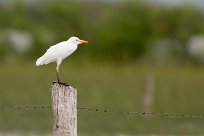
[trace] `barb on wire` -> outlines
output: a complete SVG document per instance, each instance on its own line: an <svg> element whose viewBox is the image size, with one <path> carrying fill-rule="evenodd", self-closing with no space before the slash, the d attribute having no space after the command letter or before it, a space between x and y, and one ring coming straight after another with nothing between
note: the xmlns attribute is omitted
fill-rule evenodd
<svg viewBox="0 0 204 136"><path fill-rule="evenodd" d="M198 115L187 114L181 113L176 113L160 112L145 112L129 111L120 111L108 109L89 108L81 107L76 108L79 110L88 111L98 112L107 113L113 113L127 115L144 116L161 116L176 117L187 118L202 119L203 117L204 116ZM0 110L6 109L21 110L40 109L50 109L53 107L49 106L0 106Z"/></svg>

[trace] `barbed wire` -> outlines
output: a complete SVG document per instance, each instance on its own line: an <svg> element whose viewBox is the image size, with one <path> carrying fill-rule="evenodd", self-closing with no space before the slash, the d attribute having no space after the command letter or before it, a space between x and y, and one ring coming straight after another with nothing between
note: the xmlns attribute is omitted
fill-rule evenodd
<svg viewBox="0 0 204 136"><path fill-rule="evenodd" d="M51 109L51 106L15 106L9 105L11 106L0 106L0 109L10 109L23 110L36 109Z"/></svg>
<svg viewBox="0 0 204 136"><path fill-rule="evenodd" d="M122 114L129 115L144 116L148 115L153 116L167 116L178 117L189 118L200 119L204 118L200 115L185 114L183 113L175 113L159 112L143 112L127 111L120 111L107 109L87 108L78 108L78 110L82 110L93 111L98 112L113 113Z"/></svg>
<svg viewBox="0 0 204 136"><path fill-rule="evenodd" d="M189 118L197 119L201 119L204 117L201 115L194 115L187 113L176 113L160 112L145 112L129 111L122 111L107 109L90 108L81 107L77 107L78 110L90 111L94 112L111 113L113 113L125 115L144 116L157 116L172 117ZM50 109L53 107L49 106L0 106L0 110L12 109L15 110L21 110L38 109Z"/></svg>

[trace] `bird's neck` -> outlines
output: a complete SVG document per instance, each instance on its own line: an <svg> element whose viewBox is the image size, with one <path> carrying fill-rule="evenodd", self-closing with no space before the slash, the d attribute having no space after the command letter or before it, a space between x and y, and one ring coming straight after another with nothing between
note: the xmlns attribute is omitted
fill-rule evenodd
<svg viewBox="0 0 204 136"><path fill-rule="evenodd" d="M78 45L69 41L67 41L67 45L71 48L77 48Z"/></svg>

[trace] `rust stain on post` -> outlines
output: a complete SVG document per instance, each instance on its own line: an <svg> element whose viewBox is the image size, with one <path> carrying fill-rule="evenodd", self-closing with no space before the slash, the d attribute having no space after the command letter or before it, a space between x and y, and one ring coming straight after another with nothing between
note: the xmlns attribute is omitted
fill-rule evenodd
<svg viewBox="0 0 204 136"><path fill-rule="evenodd" d="M53 83L51 87L52 99L52 108L54 117L53 118L53 136L77 136L77 92L76 88L70 86L57 83Z"/></svg>

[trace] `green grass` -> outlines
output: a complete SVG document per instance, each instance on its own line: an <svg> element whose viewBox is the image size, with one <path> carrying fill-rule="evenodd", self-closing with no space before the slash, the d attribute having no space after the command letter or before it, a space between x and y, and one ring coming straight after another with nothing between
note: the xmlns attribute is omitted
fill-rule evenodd
<svg viewBox="0 0 204 136"><path fill-rule="evenodd" d="M121 64L115 65L108 63L95 63L87 62L75 63L71 61L64 61L60 71L61 79L67 82L71 85L77 87L78 91L78 107L84 107L106 109L113 109L121 111L143 111L143 100L145 92L146 77L149 69L155 74L155 90L154 101L152 107L152 111L156 112L187 113L198 115L204 115L204 71L203 67L185 66L146 67L141 65L133 64ZM147 116L145 117L139 116L102 113L78 110L78 131L83 134L93 135L126 133L129 134L174 134L178 135L193 134L204 134L204 123L203 119L194 119L173 117L155 116ZM52 81L56 79L55 72L55 64L51 64L43 67L35 67L34 62L23 61L14 63L2 63L0 69L0 105L46 105L50 106L50 86ZM52 131L52 113L50 109L46 109L42 110L38 109L21 110L9 109L0 109L0 131L26 131L24 132L34 131L38 133L46 133Z"/></svg>

